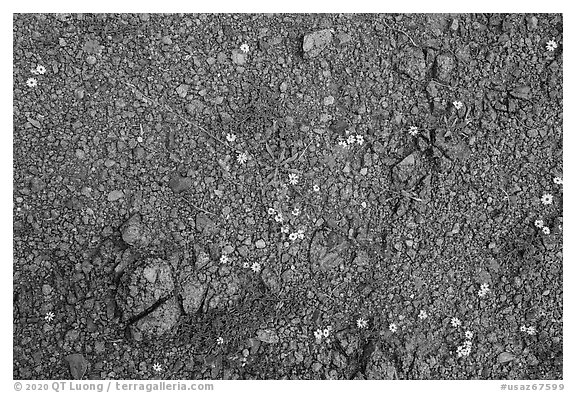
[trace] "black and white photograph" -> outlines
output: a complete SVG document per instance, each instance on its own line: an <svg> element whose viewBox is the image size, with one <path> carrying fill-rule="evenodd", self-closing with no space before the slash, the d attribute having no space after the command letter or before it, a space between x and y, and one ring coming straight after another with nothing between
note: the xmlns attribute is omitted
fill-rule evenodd
<svg viewBox="0 0 576 393"><path fill-rule="evenodd" d="M419 380L508 381L506 387L493 383L488 391L523 390L514 381L547 382L540 390L571 391L564 383L563 154L563 89L564 17L563 13L331 12L318 13L208 12L12 13L12 140L5 148L12 151L12 379L25 391L29 381L63 381L61 391L99 391L98 384L122 391L114 381L156 381L159 391L210 390L225 380Z"/></svg>

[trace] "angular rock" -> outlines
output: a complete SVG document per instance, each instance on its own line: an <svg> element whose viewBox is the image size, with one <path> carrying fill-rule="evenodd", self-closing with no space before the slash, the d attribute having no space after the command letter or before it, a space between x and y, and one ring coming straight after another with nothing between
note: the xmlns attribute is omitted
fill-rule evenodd
<svg viewBox="0 0 576 393"><path fill-rule="evenodd" d="M232 53L231 58L233 63L237 65L244 65L246 61L246 55L242 52L238 50L233 50Z"/></svg>
<svg viewBox="0 0 576 393"><path fill-rule="evenodd" d="M110 192L107 197L107 200L111 202L115 201L124 197L124 195L123 191L119 190L114 190Z"/></svg>
<svg viewBox="0 0 576 393"><path fill-rule="evenodd" d="M398 180L403 183L408 182L413 175L416 167L416 153L414 152L405 157L404 159L393 168L393 176Z"/></svg>
<svg viewBox="0 0 576 393"><path fill-rule="evenodd" d="M315 269L320 269L326 271L334 268L345 262L344 261L350 256L349 244L345 237L336 231L332 231L328 233L318 231L313 237L310 248L310 259Z"/></svg>
<svg viewBox="0 0 576 393"><path fill-rule="evenodd" d="M448 53L437 55L435 63L435 75L437 79L443 82L450 82L452 72L455 66L454 59L452 55Z"/></svg>
<svg viewBox="0 0 576 393"><path fill-rule="evenodd" d="M426 64L424 54L421 49L410 46L402 52L402 56L398 66L399 71L407 75L411 78L417 80L424 80L426 75Z"/></svg>
<svg viewBox="0 0 576 393"><path fill-rule="evenodd" d="M175 283L173 279L171 266L165 260L151 258L122 276L121 283L116 296L117 303L122 311L122 319L126 322L139 318L132 326L133 330L152 336L156 336L166 333L176 324L180 315L180 310L174 296Z"/></svg>
<svg viewBox="0 0 576 393"><path fill-rule="evenodd" d="M217 230L216 224L210 219L206 213L201 212L196 215L195 225L196 223L196 229L204 235L207 236L215 234Z"/></svg>
<svg viewBox="0 0 576 393"><path fill-rule="evenodd" d="M68 362L71 374L73 379L78 380L82 379L87 370L88 365L87 361L82 354L71 354L64 359Z"/></svg>
<svg viewBox="0 0 576 393"><path fill-rule="evenodd" d="M150 234L148 229L143 225L140 214L135 214L124 224L122 225L121 230L122 238L127 244L138 247L143 247L147 246L150 242Z"/></svg>
<svg viewBox="0 0 576 393"><path fill-rule="evenodd" d="M304 56L308 58L313 58L319 55L332 41L332 31L329 29L325 29L305 35L303 41L303 46Z"/></svg>
<svg viewBox="0 0 576 393"><path fill-rule="evenodd" d="M200 309L202 305L204 298L206 292L208 288L207 285L201 283L193 278L189 278L181 284L181 288L182 304L185 314L193 314L197 313Z"/></svg>
<svg viewBox="0 0 576 393"><path fill-rule="evenodd" d="M180 316L180 309L175 296L168 299L153 311L137 321L131 328L133 335L136 332L142 333L148 336L154 336L156 337L164 334L170 331L177 323Z"/></svg>
<svg viewBox="0 0 576 393"><path fill-rule="evenodd" d="M270 344L275 344L279 342L279 338L275 330L273 329L259 329L256 333L258 339L263 342Z"/></svg>
<svg viewBox="0 0 576 393"><path fill-rule="evenodd" d="M353 261L354 264L358 266L365 266L369 264L369 260L368 253L365 251L359 251Z"/></svg>
<svg viewBox="0 0 576 393"><path fill-rule="evenodd" d="M512 354L508 352L503 352L499 354L497 360L500 363L506 363L511 361L515 359L516 357Z"/></svg>
<svg viewBox="0 0 576 393"><path fill-rule="evenodd" d="M393 361L385 352L381 350L378 344L368 360L365 374L367 379L389 380L398 379L398 374L397 370Z"/></svg>
<svg viewBox="0 0 576 393"><path fill-rule="evenodd" d="M531 97L531 92L530 87L526 86L517 86L509 93L514 97L520 99L529 100Z"/></svg>
<svg viewBox="0 0 576 393"><path fill-rule="evenodd" d="M190 178L181 176L181 175L177 173L173 173L169 181L169 186L175 194L176 193L180 193L189 189L193 184L193 180Z"/></svg>

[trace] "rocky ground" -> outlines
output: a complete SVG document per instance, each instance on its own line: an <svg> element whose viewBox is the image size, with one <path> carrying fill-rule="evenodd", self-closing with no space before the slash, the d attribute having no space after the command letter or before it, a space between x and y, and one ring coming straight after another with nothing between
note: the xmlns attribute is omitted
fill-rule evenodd
<svg viewBox="0 0 576 393"><path fill-rule="evenodd" d="M87 15L14 15L14 84L13 375L15 379L552 379L562 378L562 93L562 16L553 14L387 15Z"/></svg>

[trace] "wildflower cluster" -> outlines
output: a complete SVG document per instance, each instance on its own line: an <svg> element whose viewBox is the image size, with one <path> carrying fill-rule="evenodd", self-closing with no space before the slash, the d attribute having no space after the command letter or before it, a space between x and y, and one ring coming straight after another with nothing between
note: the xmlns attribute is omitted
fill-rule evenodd
<svg viewBox="0 0 576 393"><path fill-rule="evenodd" d="M457 347L457 353L458 357L465 357L470 355L471 351L472 344L471 340L466 340L463 345Z"/></svg>
<svg viewBox="0 0 576 393"><path fill-rule="evenodd" d="M331 341L329 337L331 333L332 329L330 325L323 329L320 328L313 332L317 342L321 342L323 339L326 343L330 343L330 341Z"/></svg>
<svg viewBox="0 0 576 393"><path fill-rule="evenodd" d="M538 220L535 220L534 224L537 228L541 229L543 234L548 235L550 234L550 229L549 227L544 225L544 221L540 219L536 219Z"/></svg>
<svg viewBox="0 0 576 393"><path fill-rule="evenodd" d="M523 324L520 328L520 331L523 332L527 333L529 335L534 335L536 334L536 330L535 327L531 326L527 327L524 325Z"/></svg>
<svg viewBox="0 0 576 393"><path fill-rule="evenodd" d="M364 143L364 136L359 134L355 135L350 134L346 139L339 139L338 144L340 146L347 148L354 144L363 145Z"/></svg>
<svg viewBox="0 0 576 393"><path fill-rule="evenodd" d="M281 211L278 211L271 207L269 208L268 209L268 214L270 215L274 215L274 218L276 222L282 223L284 220L283 215Z"/></svg>
<svg viewBox="0 0 576 393"><path fill-rule="evenodd" d="M489 284L487 283L482 283L478 292L478 296L481 297L485 297L490 290L489 288Z"/></svg>
<svg viewBox="0 0 576 393"><path fill-rule="evenodd" d="M33 68L30 72L35 75L42 75L46 73L46 69L43 65L38 64L34 70ZM38 82L39 81L35 78L32 77L27 79L26 83L28 87L33 88L37 86Z"/></svg>
<svg viewBox="0 0 576 393"><path fill-rule="evenodd" d="M290 241L295 241L299 239L301 240L304 239L304 230L302 229L297 230L299 231L290 234L289 237Z"/></svg>

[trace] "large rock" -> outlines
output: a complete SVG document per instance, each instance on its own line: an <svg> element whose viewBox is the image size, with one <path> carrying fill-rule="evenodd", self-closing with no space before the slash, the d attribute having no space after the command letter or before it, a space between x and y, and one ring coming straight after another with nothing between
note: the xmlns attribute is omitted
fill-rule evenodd
<svg viewBox="0 0 576 393"><path fill-rule="evenodd" d="M147 335L157 336L168 332L177 322L180 315L180 310L174 296L175 283L173 279L171 266L166 262L160 259L148 259L142 264L122 276L121 283L117 293L117 303L122 311L122 320L132 323L131 328Z"/></svg>
<svg viewBox="0 0 576 393"><path fill-rule="evenodd" d="M142 220L140 214L135 214L124 224L122 225L121 230L122 238L127 244L138 247L144 247L150 244L150 233L148 229L143 225Z"/></svg>
<svg viewBox="0 0 576 393"><path fill-rule="evenodd" d="M325 29L305 35L303 41L303 46L304 56L308 58L313 58L319 55L332 41L332 31L329 29Z"/></svg>
<svg viewBox="0 0 576 393"><path fill-rule="evenodd" d="M209 236L215 234L218 230L214 221L210 219L210 217L205 213L201 212L196 215L195 225L196 223L196 229L204 235Z"/></svg>
<svg viewBox="0 0 576 393"><path fill-rule="evenodd" d="M193 181L192 179L188 177L184 177L179 174L175 172L176 173L173 173L169 181L169 186L174 193L180 193L189 189L193 185Z"/></svg>
<svg viewBox="0 0 576 393"><path fill-rule="evenodd" d="M425 79L426 73L426 64L424 54L421 49L410 46L401 52L400 60L398 66L399 71L405 74L411 78L420 81Z"/></svg>
<svg viewBox="0 0 576 393"><path fill-rule="evenodd" d="M398 379L398 373L393 361L381 349L378 344L368 360L365 373L367 379L385 380L389 380Z"/></svg>
<svg viewBox="0 0 576 393"><path fill-rule="evenodd" d="M436 57L435 68L435 75L437 79L443 82L450 82L452 72L455 66L454 58L451 54L447 53L443 53Z"/></svg>
<svg viewBox="0 0 576 393"><path fill-rule="evenodd" d="M207 290L207 285L202 283L195 279L190 278L181 283L181 290L182 304L185 314L193 314L197 313L200 309L203 303L204 298Z"/></svg>
<svg viewBox="0 0 576 393"><path fill-rule="evenodd" d="M349 244L345 237L336 231L327 232L319 231L313 237L310 248L310 258L313 269L318 269L326 271L330 270L344 263L350 256L350 249Z"/></svg>

